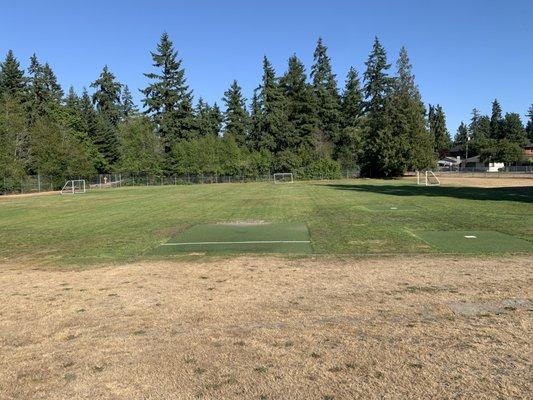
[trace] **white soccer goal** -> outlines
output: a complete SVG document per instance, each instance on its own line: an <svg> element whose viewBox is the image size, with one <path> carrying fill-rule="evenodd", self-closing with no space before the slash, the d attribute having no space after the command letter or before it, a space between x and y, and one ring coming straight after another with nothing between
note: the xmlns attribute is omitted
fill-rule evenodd
<svg viewBox="0 0 533 400"><path fill-rule="evenodd" d="M420 185L431 186L440 185L440 181L433 171L421 171L423 172L417 171L417 184Z"/></svg>
<svg viewBox="0 0 533 400"><path fill-rule="evenodd" d="M85 180L68 180L65 184L61 190L61 194L77 194L86 193L86 187Z"/></svg>
<svg viewBox="0 0 533 400"><path fill-rule="evenodd" d="M273 179L275 184L282 183L292 183L294 182L293 175L292 173L276 173L273 175Z"/></svg>

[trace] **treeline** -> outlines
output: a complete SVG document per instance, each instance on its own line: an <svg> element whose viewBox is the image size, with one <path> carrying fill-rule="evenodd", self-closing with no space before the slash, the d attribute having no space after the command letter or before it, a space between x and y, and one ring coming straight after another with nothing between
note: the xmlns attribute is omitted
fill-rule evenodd
<svg viewBox="0 0 533 400"><path fill-rule="evenodd" d="M463 157L479 155L482 162L502 162L508 164L520 162L532 163L532 160L524 160L522 148L529 142L533 142L533 104L527 112L528 121L525 128L518 113L509 112L504 115L500 104L497 99L492 102L491 116L481 114L477 108L473 109L470 124L461 123L455 137L454 144Z"/></svg>
<svg viewBox="0 0 533 400"><path fill-rule="evenodd" d="M169 36L165 32L151 55L154 69L145 74L150 84L142 90L142 111L135 105L130 90L105 66L96 80L79 94L71 88L65 94L50 65L32 56L28 70L24 72L11 50L0 66L0 176L15 177L32 174L57 177L58 183L72 177L87 177L99 173L119 172L160 174L203 173L256 176L276 172L294 172L303 178L315 176L338 177L342 169L360 168L362 175L376 177L398 176L409 169L434 168L437 158L447 154L452 144L446 125L444 111L440 105L431 106L426 110L414 78L406 48L402 47L393 73L384 48L376 37L361 80L355 68L350 68L341 91L324 43L319 38L309 76L303 63L294 55L289 58L286 71L279 75L266 56L263 60L263 75L248 103L237 81L233 81L223 97L222 109L218 104L208 104L200 97L195 104L193 93L187 84L185 71ZM514 114L500 117L493 120L477 115L469 127L462 126L456 142L461 144L463 127L478 147L493 158L499 156L494 148L515 135L506 133L518 123ZM530 137L533 127L530 119L527 127ZM499 131L484 131L486 125Z"/></svg>

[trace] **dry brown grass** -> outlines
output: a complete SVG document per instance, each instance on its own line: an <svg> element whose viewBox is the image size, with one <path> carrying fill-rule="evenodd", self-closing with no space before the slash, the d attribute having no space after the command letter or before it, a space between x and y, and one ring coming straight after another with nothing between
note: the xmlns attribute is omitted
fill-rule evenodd
<svg viewBox="0 0 533 400"><path fill-rule="evenodd" d="M457 186L466 186L487 188L510 187L520 187L533 186L533 176L520 178L516 177L501 177L497 176L491 177L489 176L485 177L471 176L439 175L438 177L442 185ZM411 181L416 181L416 177L411 176L402 178Z"/></svg>
<svg viewBox="0 0 533 400"><path fill-rule="evenodd" d="M411 257L407 258L340 260L288 260L272 258L244 258L190 262L151 262L76 271L45 270L13 265L0 266L0 399L416 399L529 398L532 392L531 351L532 302L532 260L526 257L502 258L449 258Z"/></svg>

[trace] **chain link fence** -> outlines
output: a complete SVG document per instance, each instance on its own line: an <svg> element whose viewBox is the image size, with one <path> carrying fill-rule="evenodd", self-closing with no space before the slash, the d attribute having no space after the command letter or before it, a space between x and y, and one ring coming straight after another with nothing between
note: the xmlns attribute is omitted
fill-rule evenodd
<svg viewBox="0 0 533 400"><path fill-rule="evenodd" d="M78 176L70 177L71 180L80 179L85 179L87 189L100 189L113 188L125 186L151 186L174 185L210 184L229 183L266 182L273 181L273 174L268 174L256 176L250 176L243 174L229 175L207 174L177 174L169 175L142 173L137 174L125 173L113 173L87 177L82 177ZM4 195L11 194L23 194L44 192L61 190L66 181L60 178L55 178L37 175L19 177L17 178L0 177L0 194ZM359 177L359 170L355 169L342 171L342 179L350 179ZM306 177L306 180L322 180L331 178L323 176L318 176ZM297 174L293 173L295 180L299 180Z"/></svg>

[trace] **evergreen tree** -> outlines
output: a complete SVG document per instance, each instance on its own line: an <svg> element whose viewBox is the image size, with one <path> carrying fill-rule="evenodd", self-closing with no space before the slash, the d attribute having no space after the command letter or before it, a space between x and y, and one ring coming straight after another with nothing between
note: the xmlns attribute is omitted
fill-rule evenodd
<svg viewBox="0 0 533 400"><path fill-rule="evenodd" d="M313 89L307 82L307 78L304 65L295 54L289 58L287 71L281 79L280 83L286 102L287 121L289 125L289 133L287 139L286 146L294 148L298 147L311 148L314 133L316 132L318 124L318 118L316 112L316 103L313 94Z"/></svg>
<svg viewBox="0 0 533 400"><path fill-rule="evenodd" d="M397 76L393 82L391 98L388 107L390 121L395 149L394 159L388 161L394 174L403 174L407 168L418 170L434 166L435 161L434 142L426 127L425 108L421 100L421 96L416 85L409 58L406 50L403 46L400 51L397 66Z"/></svg>
<svg viewBox="0 0 533 400"><path fill-rule="evenodd" d="M103 69L98 79L93 82L90 86L96 89L91 98L97 110L95 129L91 138L93 143L106 162L99 167L99 172L109 172L114 164L118 161L120 156L117 132L117 126L120 120L121 114L121 93L122 85L116 81L115 76L111 73L106 65Z"/></svg>
<svg viewBox="0 0 533 400"><path fill-rule="evenodd" d="M472 111L471 121L469 125L469 133L471 140L469 143L469 156L479 155L482 149L490 145L490 137L491 133L490 118L485 115L481 115L478 109L475 107Z"/></svg>
<svg viewBox="0 0 533 400"><path fill-rule="evenodd" d="M362 141L362 123L364 107L364 95L362 91L360 81L357 72L354 68L350 68L346 79L345 88L341 99L342 127L335 143L335 151L334 155L344 168L354 168L360 157Z"/></svg>
<svg viewBox="0 0 533 400"><path fill-rule="evenodd" d="M288 124L288 120L286 110L286 100L281 89L273 67L267 57L265 56L263 60L263 71L262 82L258 92L258 101L261 108L261 117L259 120L259 128L260 134L259 143L259 147L267 149L271 151L278 151L286 148L292 145L289 135L291 130Z"/></svg>
<svg viewBox="0 0 533 400"><path fill-rule="evenodd" d="M387 71L390 67L388 63L385 50L376 36L373 44L373 48L365 64L367 68L364 74L364 85L366 120L364 144L364 149L362 157L362 174L366 176L379 177L385 177L398 174L397 163L395 159L397 151L392 132L390 120L387 110L391 88L391 80L388 76Z"/></svg>
<svg viewBox="0 0 533 400"><path fill-rule="evenodd" d="M502 109L497 99L495 99L492 104L492 111L490 121L490 138L495 139L500 139L502 136L503 120L502 113Z"/></svg>
<svg viewBox="0 0 533 400"><path fill-rule="evenodd" d="M173 43L165 31L161 36L156 52L151 52L154 67L161 71L157 73L145 73L144 75L152 81L150 85L141 91L145 97L142 101L146 109L146 113L152 116L157 126L163 145L164 154L170 153L172 144L176 141L192 137L191 131L195 131L195 127L192 103L192 93L186 83L185 71L182 67L182 60L177 58L177 52L174 48Z"/></svg>
<svg viewBox="0 0 533 400"><path fill-rule="evenodd" d="M316 100L318 121L318 127L324 137L332 143L339 133L341 120L340 109L340 97L338 93L336 78L332 71L331 61L327 53L327 48L323 43L322 39L319 37L314 53L314 63L311 69L311 75L313 87L313 92Z"/></svg>
<svg viewBox="0 0 533 400"><path fill-rule="evenodd" d="M107 64L103 69L98 79L93 82L90 86L95 89L92 98L93 103L96 107L99 114L113 126L117 125L120 119L121 111L121 95L122 85L117 81L115 76L110 72Z"/></svg>
<svg viewBox="0 0 533 400"><path fill-rule="evenodd" d="M224 116L219 107L216 101L211 108L210 106L209 115L209 124L210 122L209 131L210 134L215 137L219 137L221 133L222 127L224 120Z"/></svg>
<svg viewBox="0 0 533 400"><path fill-rule="evenodd" d="M429 113L428 115L430 132L430 136L434 138L434 149L439 158L442 158L446 156L451 146L451 139L448 131L446 125L446 117L441 105L437 105L435 106L429 105Z"/></svg>
<svg viewBox="0 0 533 400"><path fill-rule="evenodd" d="M29 95L28 109L31 123L39 116L43 116L53 112L57 113L61 104L63 96L63 91L57 80L57 78L48 63L41 64L34 53L30 59L30 66L28 70L30 77L29 81L30 97Z"/></svg>
<svg viewBox="0 0 533 400"><path fill-rule="evenodd" d="M461 122L457 130L454 140L454 145L458 146L462 146L464 147L469 139L469 131L467 125L463 122Z"/></svg>
<svg viewBox="0 0 533 400"><path fill-rule="evenodd" d="M527 134L522 122L518 113L506 113L503 122L503 126L502 130L503 132L502 139L505 139L512 143L522 146L526 143L527 139Z"/></svg>
<svg viewBox="0 0 533 400"><path fill-rule="evenodd" d="M529 141L533 142L533 103L528 110L528 114L527 115L529 119L528 118L526 129L527 136L529 140Z"/></svg>
<svg viewBox="0 0 533 400"><path fill-rule="evenodd" d="M342 127L354 127L360 125L362 117L364 113L364 96L357 71L351 66L347 75L345 87L342 98L341 108L342 114Z"/></svg>
<svg viewBox="0 0 533 400"><path fill-rule="evenodd" d="M224 94L223 100L226 106L225 118L224 137L233 139L239 146L244 146L247 140L248 116L246 109L245 100L242 94L242 90L235 79L228 90Z"/></svg>
<svg viewBox="0 0 533 400"><path fill-rule="evenodd" d="M26 86L26 79L24 76L24 72L20 67L19 63L11 50L9 50L3 63L0 63L0 97L7 94L8 95L21 98L24 94Z"/></svg>
<svg viewBox="0 0 533 400"><path fill-rule="evenodd" d="M129 88L126 84L122 90L121 99L121 117L123 120L135 115L139 112L138 107L134 104L133 99L132 93L130 92Z"/></svg>
<svg viewBox="0 0 533 400"><path fill-rule="evenodd" d="M263 116L261 106L259 99L258 92L259 88L256 88L253 93L251 103L250 124L249 134L247 137L247 144L250 149L255 150L259 150L261 146L262 139L261 124Z"/></svg>

